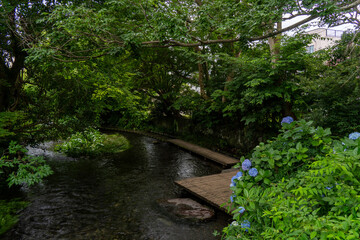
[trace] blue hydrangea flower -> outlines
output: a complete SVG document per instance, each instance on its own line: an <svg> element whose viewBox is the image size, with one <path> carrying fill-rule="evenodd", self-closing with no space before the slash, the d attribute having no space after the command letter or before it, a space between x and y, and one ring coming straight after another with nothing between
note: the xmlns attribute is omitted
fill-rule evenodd
<svg viewBox="0 0 360 240"><path fill-rule="evenodd" d="M249 175L253 177L256 177L258 174L258 170L255 168L251 168L249 171Z"/></svg>
<svg viewBox="0 0 360 240"><path fill-rule="evenodd" d="M330 190L334 187L332 186L328 187L324 187L328 190Z"/></svg>
<svg viewBox="0 0 360 240"><path fill-rule="evenodd" d="M344 147L346 145L343 141L342 144ZM345 151L347 151L346 147L344 150Z"/></svg>
<svg viewBox="0 0 360 240"><path fill-rule="evenodd" d="M234 180L238 178L235 176L234 175L231 179L231 184L232 182L235 186L236 184Z"/></svg>
<svg viewBox="0 0 360 240"><path fill-rule="evenodd" d="M244 213L245 212L245 208L243 207L239 207L238 209L240 214Z"/></svg>
<svg viewBox="0 0 360 240"><path fill-rule="evenodd" d="M236 175L232 177L231 181L234 182L235 179L240 180L243 175L243 174L240 170Z"/></svg>
<svg viewBox="0 0 360 240"><path fill-rule="evenodd" d="M349 139L355 140L360 137L360 133L358 132L354 132L350 134L349 135Z"/></svg>
<svg viewBox="0 0 360 240"><path fill-rule="evenodd" d="M289 124L293 122L295 120L290 116L286 116L288 117L284 117L281 122L281 124L282 126L284 122L285 123Z"/></svg>
<svg viewBox="0 0 360 240"><path fill-rule="evenodd" d="M245 231L248 232L248 228L250 228L250 226L251 226L249 221L248 220L244 220L241 224L241 228L245 228Z"/></svg>
<svg viewBox="0 0 360 240"><path fill-rule="evenodd" d="M230 201L233 202L234 201L234 197L236 196L232 195L230 197Z"/></svg>
<svg viewBox="0 0 360 240"><path fill-rule="evenodd" d="M242 169L245 171L250 169L251 165L252 165L250 160L249 159L245 159L242 164Z"/></svg>
<svg viewBox="0 0 360 240"><path fill-rule="evenodd" d="M232 187L236 186L236 182L233 180L241 180L241 178L243 175L243 174L240 170L236 175L231 178L231 182L230 187Z"/></svg>

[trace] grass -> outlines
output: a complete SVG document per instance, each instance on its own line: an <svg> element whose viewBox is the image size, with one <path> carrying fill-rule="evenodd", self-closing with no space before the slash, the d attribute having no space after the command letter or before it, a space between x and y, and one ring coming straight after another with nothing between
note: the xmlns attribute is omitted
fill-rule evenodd
<svg viewBox="0 0 360 240"><path fill-rule="evenodd" d="M130 148L130 144L129 142L123 135L119 134L105 134L105 139L103 143L104 145L102 150L100 151L103 153L118 153Z"/></svg>

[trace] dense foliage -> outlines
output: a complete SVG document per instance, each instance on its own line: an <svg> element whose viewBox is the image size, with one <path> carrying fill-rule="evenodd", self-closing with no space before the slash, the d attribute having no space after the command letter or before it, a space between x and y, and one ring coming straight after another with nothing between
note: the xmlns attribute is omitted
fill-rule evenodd
<svg viewBox="0 0 360 240"><path fill-rule="evenodd" d="M360 202L358 194L360 183L359 169L360 165L360 133L356 132L351 134L347 137L337 140L331 136L330 128L314 127L312 122L300 121L294 121L290 118L283 121L283 127L280 134L274 139L265 143L261 143L254 150L249 159L242 158L240 163L237 167L243 169L232 180L231 208L234 215L234 222L224 229L225 239L358 239L360 226L359 210Z"/></svg>
<svg viewBox="0 0 360 240"><path fill-rule="evenodd" d="M1 57L0 111L8 118L13 111L19 113L24 124L16 130L18 136L26 137L26 141L42 141L48 139L64 138L91 125L109 124L129 128L138 128L165 116L169 118L186 117L192 120L193 128L211 132L223 126L240 129L241 148L245 151L257 144L258 139L265 139L276 134L281 116L288 115L306 117L333 128L336 133L342 129L356 128L359 122L350 116L356 115L356 77L351 75L356 64L339 64L325 70L321 66L322 61L335 60L349 62L346 54L351 54L355 60L357 51L341 51L347 44L341 44L336 54L319 57L306 54L305 47L311 40L312 36L304 34L300 24L294 24L287 28L282 28L280 22L298 16L309 16L304 23L318 17L321 24L337 25L343 22L356 22L351 13L357 5L352 1L270 1L266 2L252 1L241 2L230 0L226 1L188 0L176 2L166 1L113 1L2 1L0 14L4 23L0 30ZM349 124L331 113L352 111L348 119L353 119ZM293 37L280 36L276 33L290 30L297 30ZM334 95L329 87L337 84L343 90ZM344 99L341 103L334 100L326 104L328 96ZM347 41L356 46L358 38L347 37ZM355 89L346 100L343 96L349 89ZM335 82L341 75L345 85L341 82ZM250 143L245 139L257 139Z"/></svg>
<svg viewBox="0 0 360 240"><path fill-rule="evenodd" d="M291 237L289 232L305 227L305 234L315 238L328 230L314 228L321 220L328 228L341 217L350 217L353 209L331 210L354 193L347 189L357 186L341 178L348 173L333 166L333 183L328 178L321 186L315 172L318 166L326 166L333 158L347 167L357 156L350 156L357 141L344 140L347 151L339 151L340 145L334 138L356 131L360 127L359 80L359 0L328 1L318 0L297 1L217 0L183 0L179 1L157 0L81 0L31 0L2 0L0 4L0 148L1 154L0 175L3 185L34 184L52 172L43 159L27 156L24 146L48 140L69 139L57 148L71 156L90 155L113 151L129 144L118 136L104 136L88 127L113 126L125 128L144 128L151 127L177 134L212 135L206 139L219 139L217 145L233 152L246 153L260 142L278 135L283 116L314 121L315 125L331 128L334 136L326 129L316 128L303 121L284 126L281 135L272 142L260 144L253 153L252 163L258 171L252 170L243 175L249 185L243 185L244 192L237 192L237 204L242 204L240 195L247 196L267 191L266 204L259 199L250 206L243 205L246 214L256 208L258 212L243 225L251 225L244 237L250 236L271 238L276 233ZM318 19L318 26L336 26L342 23L353 23L356 31L344 33L341 41L330 48L311 54L305 48L316 36L305 34L308 22ZM304 16L302 21L283 28L281 22ZM344 200L328 194L345 188ZM238 227L230 226L226 231L229 237L235 232L243 234ZM297 208L303 208L303 222L298 222ZM272 207L287 207L284 212L275 212ZM311 210L318 220L311 219L306 213ZM317 184L321 187L314 193L311 184ZM356 220L349 222L349 229L356 225ZM307 191L301 193L294 191L301 187ZM280 35L291 30L293 36ZM298 203L293 203L292 195L299 199ZM308 197L311 201L305 205L302 201ZM330 190L324 191L323 187L335 186ZM313 228L307 229L310 221ZM310 199L310 193L317 197ZM0 190L7 191L2 185Z"/></svg>
<svg viewBox="0 0 360 240"><path fill-rule="evenodd" d="M69 138L62 143L55 146L55 150L60 151L71 157L90 156L94 156L102 154L106 154L117 153L127 149L131 146L128 141L124 136L117 134L101 134L97 129L89 128L84 131L72 134Z"/></svg>
<svg viewBox="0 0 360 240"><path fill-rule="evenodd" d="M9 201L1 200L0 201L0 235L4 233L12 227L18 220L16 216L16 213L20 210L26 207L28 203L22 201L16 200Z"/></svg>
<svg viewBox="0 0 360 240"><path fill-rule="evenodd" d="M325 52L314 53L314 59L308 59L312 62L300 77L303 91L302 95L307 105L305 113L306 118L316 121L316 123L322 126L331 128L333 133L340 136L360 128L359 118L360 110L359 100L360 88L358 79L359 73L359 37L357 32L345 32L337 45ZM321 63L327 62L326 65Z"/></svg>
<svg viewBox="0 0 360 240"><path fill-rule="evenodd" d="M25 184L32 185L41 181L45 177L53 173L52 171L45 161L42 157L38 157L30 156L26 155L27 149L13 141L12 140L8 148L8 152L1 156L0 161L0 178L2 183L7 182L8 186Z"/></svg>

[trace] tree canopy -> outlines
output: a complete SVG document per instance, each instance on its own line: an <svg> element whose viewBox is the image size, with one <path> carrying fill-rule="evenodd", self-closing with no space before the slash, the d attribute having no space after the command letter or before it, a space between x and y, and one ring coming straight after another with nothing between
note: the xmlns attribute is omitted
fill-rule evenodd
<svg viewBox="0 0 360 240"><path fill-rule="evenodd" d="M72 0L2 0L0 4L0 149L2 153L0 169L0 179L7 179L24 166L35 171L27 174L31 179L30 183L39 182L33 176L46 176L52 172L42 159L30 159L22 146L51 139L63 139L76 132L93 127L108 126L153 129L175 134L185 133L196 137L203 136L208 140L213 137L212 147L236 154L247 154L260 142L276 136L281 128L281 119L285 116L313 121L318 125L332 128L334 139L357 130L360 125L359 112L359 26L360 0L268 0L88 0L84 1ZM355 30L346 32L333 45L314 53L309 53L306 47L321 36L307 34L306 30L314 19L318 27L330 28L346 23L352 23ZM318 130L304 121L299 121L304 131L292 125L291 136L305 135L307 129L313 141L303 140L310 146L317 148ZM266 154L273 156L276 149L285 149L282 142L289 138L284 132L284 139L262 146L270 149ZM291 151L307 149L293 145L287 145L290 151L281 152L286 158L284 164L276 167L290 166ZM13 184L21 184L25 178L12 179ZM349 155L340 153L335 156L344 160ZM283 27L283 22L289 20L294 22L287 27ZM254 156L259 153L266 163L267 159L255 149ZM284 176L292 171L285 167ZM343 148L334 140L338 150ZM354 143L349 141L350 146L356 149ZM319 130L326 135L328 130ZM300 174L311 174L305 170ZM330 149L330 142L325 146ZM282 203L273 199L276 204Z"/></svg>

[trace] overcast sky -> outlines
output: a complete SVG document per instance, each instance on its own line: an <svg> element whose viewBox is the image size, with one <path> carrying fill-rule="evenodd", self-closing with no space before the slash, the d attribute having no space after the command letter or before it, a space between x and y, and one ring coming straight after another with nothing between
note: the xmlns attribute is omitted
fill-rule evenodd
<svg viewBox="0 0 360 240"><path fill-rule="evenodd" d="M283 28L284 28L293 24L308 17L309 16L300 16L293 19L283 22ZM330 29L341 30L345 31L346 30L355 28L351 25L353 24L346 24L339 26L335 27L331 27ZM315 26L311 26L307 31L312 30L318 28L319 28L316 23L317 23L317 20L314 20L309 23ZM322 28L326 28L325 26Z"/></svg>

